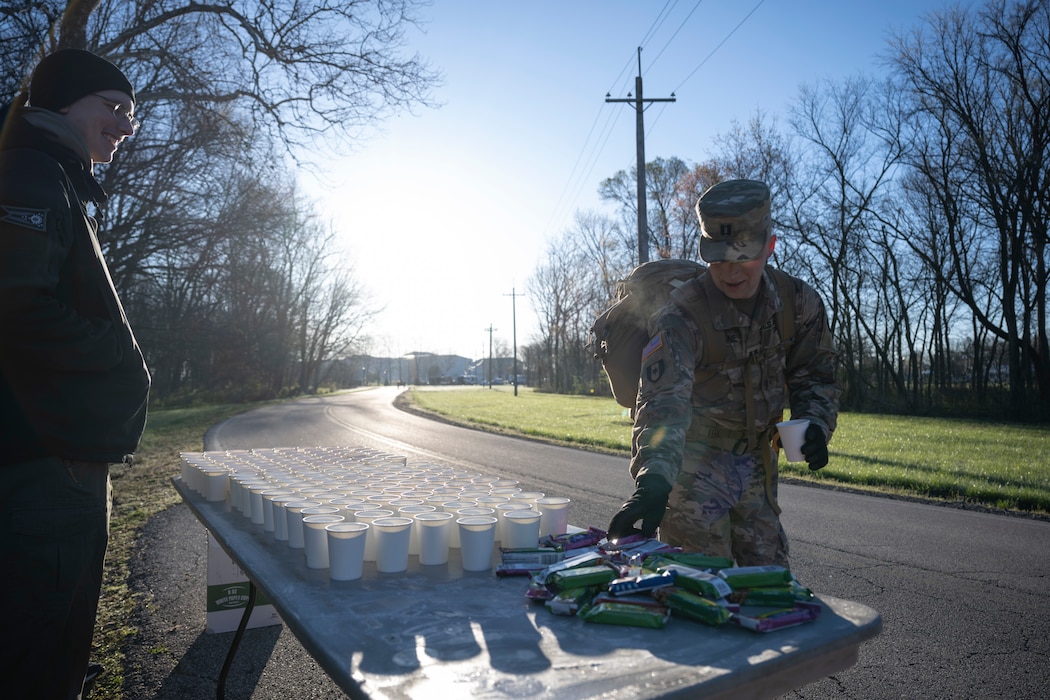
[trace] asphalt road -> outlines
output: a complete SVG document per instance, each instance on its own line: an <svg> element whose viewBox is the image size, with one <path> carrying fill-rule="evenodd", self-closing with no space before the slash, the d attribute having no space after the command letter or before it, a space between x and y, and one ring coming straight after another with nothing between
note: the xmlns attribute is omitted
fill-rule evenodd
<svg viewBox="0 0 1050 700"><path fill-rule="evenodd" d="M789 698L1043 698L1050 684L1050 522L788 484L781 484L782 519L791 541L792 568L798 579L819 594L859 601L882 613L884 633L863 645L859 662L849 670L789 693ZM376 447L479 472L503 474L539 491L572 497L571 523L603 526L631 489L625 459L474 431L411 415L393 408L394 389L386 388L264 407L213 427L204 440L208 450L325 445L359 445ZM215 684L233 634L205 635L206 533L185 506L177 506L149 521L132 568L132 589L139 597L138 632L127 649L126 699L215 697ZM247 631L227 681L226 697L259 700L344 697L285 628L273 627Z"/></svg>

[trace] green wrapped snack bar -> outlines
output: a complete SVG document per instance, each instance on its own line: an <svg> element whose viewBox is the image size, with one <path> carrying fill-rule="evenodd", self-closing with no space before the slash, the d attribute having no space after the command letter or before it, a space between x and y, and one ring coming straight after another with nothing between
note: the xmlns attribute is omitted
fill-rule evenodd
<svg viewBox="0 0 1050 700"><path fill-rule="evenodd" d="M605 602L595 605L588 605L580 609L577 616L588 622L658 629L662 629L665 625L670 613L666 608L661 609L646 605L635 605L628 603Z"/></svg>
<svg viewBox="0 0 1050 700"><path fill-rule="evenodd" d="M726 605L715 602L689 591L678 589L668 589L655 592L653 595L667 606L673 614L710 625L719 625L727 623L733 615Z"/></svg>
<svg viewBox="0 0 1050 700"><path fill-rule="evenodd" d="M713 600L717 600L731 594L734 590L727 582L718 576L702 570L675 563L661 565L658 570L662 573L667 572L674 572L676 576L675 582L678 587L697 593Z"/></svg>
<svg viewBox="0 0 1050 700"><path fill-rule="evenodd" d="M554 573L549 580L549 584L560 590L575 588L598 586L604 586L617 577L617 572L613 569L603 565L568 569Z"/></svg>
<svg viewBox="0 0 1050 700"><path fill-rule="evenodd" d="M754 588L736 592L729 599L742 605L762 607L789 607L798 602L810 602L814 596L813 592L796 581L792 582L786 586Z"/></svg>
<svg viewBox="0 0 1050 700"><path fill-rule="evenodd" d="M552 614L571 616L576 614L580 607L584 605L594 597L595 589L591 588L572 588L560 592L552 598L546 601L545 606Z"/></svg>
<svg viewBox="0 0 1050 700"><path fill-rule="evenodd" d="M553 583L554 577L557 573L572 569L598 566L604 561L603 556L596 552L589 552L565 558L561 561L551 564L541 571L537 576L542 582L548 584Z"/></svg>
<svg viewBox="0 0 1050 700"><path fill-rule="evenodd" d="M678 553L662 553L653 557L646 561L646 567L653 568L659 565L659 561L672 562L698 569L721 569L733 567L733 560L728 558L691 552L682 552ZM657 559L656 563L649 563L653 559Z"/></svg>
<svg viewBox="0 0 1050 700"><path fill-rule="evenodd" d="M718 576L724 580L736 591L753 588L782 586L790 583L793 579L791 573L786 567L774 565L762 566L738 567L724 569L718 572Z"/></svg>

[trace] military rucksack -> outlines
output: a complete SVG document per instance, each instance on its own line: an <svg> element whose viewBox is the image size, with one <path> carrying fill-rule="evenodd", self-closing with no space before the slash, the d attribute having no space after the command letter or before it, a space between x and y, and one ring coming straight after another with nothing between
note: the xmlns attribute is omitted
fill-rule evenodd
<svg viewBox="0 0 1050 700"><path fill-rule="evenodd" d="M702 345L704 349L703 363L697 370L724 371L726 348L724 335L715 332L708 320L707 309L685 301L686 295L675 291L688 285L706 269L700 262L677 259L662 259L641 264L616 285L614 303L596 319L592 326L594 357L603 363L615 401L622 406L633 409L636 403L640 375L642 350L649 340L648 321L652 314L673 300L690 314L703 334ZM794 285L785 273L771 269L783 304L782 311L777 314L777 323L783 343L770 351L780 352L793 341L795 325Z"/></svg>

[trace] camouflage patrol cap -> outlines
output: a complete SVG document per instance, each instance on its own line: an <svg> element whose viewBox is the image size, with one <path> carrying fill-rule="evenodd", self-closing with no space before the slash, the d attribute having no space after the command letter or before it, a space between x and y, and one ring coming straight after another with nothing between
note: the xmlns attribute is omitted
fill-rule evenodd
<svg viewBox="0 0 1050 700"><path fill-rule="evenodd" d="M715 185L702 194L695 206L702 230L699 246L700 257L706 262L742 262L754 260L761 256L772 233L770 209L770 191L767 185L761 181L739 179L725 181Z"/></svg>

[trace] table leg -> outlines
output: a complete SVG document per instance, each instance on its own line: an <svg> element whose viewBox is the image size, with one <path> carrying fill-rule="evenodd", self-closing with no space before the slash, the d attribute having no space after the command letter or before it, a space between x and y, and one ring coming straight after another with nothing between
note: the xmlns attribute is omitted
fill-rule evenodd
<svg viewBox="0 0 1050 700"><path fill-rule="evenodd" d="M240 622L233 639L218 680L216 700L224 700L225 696L225 685L226 679L235 655L245 631L253 610L255 603L257 594L257 590L254 582L249 579L249 590L247 603Z"/></svg>

